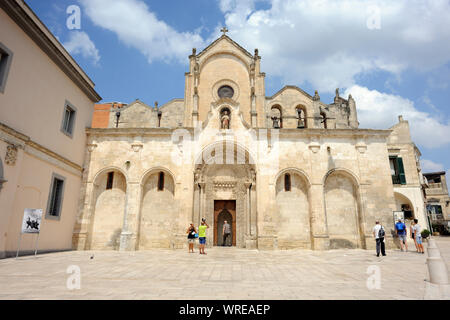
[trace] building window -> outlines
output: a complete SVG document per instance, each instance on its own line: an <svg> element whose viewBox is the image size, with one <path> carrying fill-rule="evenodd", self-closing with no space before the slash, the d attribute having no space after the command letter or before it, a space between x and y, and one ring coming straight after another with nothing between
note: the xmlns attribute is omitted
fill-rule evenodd
<svg viewBox="0 0 450 320"><path fill-rule="evenodd" d="M114 172L109 172L107 176L107 179L106 190L109 190L113 188Z"/></svg>
<svg viewBox="0 0 450 320"><path fill-rule="evenodd" d="M75 125L76 111L75 107L68 102L66 102L64 110L63 121L61 131L67 135L71 137L72 137L73 133L74 125Z"/></svg>
<svg viewBox="0 0 450 320"><path fill-rule="evenodd" d="M441 205L431 204L432 205L427 205L427 209L430 214L431 214L432 218L432 220L443 220L444 218Z"/></svg>
<svg viewBox="0 0 450 320"><path fill-rule="evenodd" d="M0 93L4 93L6 85L6 83L10 68L12 60L13 55L11 51L5 46L0 42Z"/></svg>
<svg viewBox="0 0 450 320"><path fill-rule="evenodd" d="M52 178L52 181L50 189L46 218L59 219L61 215L62 202L63 198L64 190L65 178L58 175L54 174Z"/></svg>
<svg viewBox="0 0 450 320"><path fill-rule="evenodd" d="M298 129L302 129L307 128L307 121L306 112L304 108L302 107L297 107L296 109L298 117L298 122L297 127Z"/></svg>
<svg viewBox="0 0 450 320"><path fill-rule="evenodd" d="M271 108L271 118L273 122L273 128L278 129L283 128L283 122L282 111L281 106L277 105Z"/></svg>
<svg viewBox="0 0 450 320"><path fill-rule="evenodd" d="M393 184L400 184L405 185L406 183L406 179L403 162L402 158L395 156L389 157L391 173L393 182Z"/></svg>
<svg viewBox="0 0 450 320"><path fill-rule="evenodd" d="M327 129L327 119L326 114L322 112L320 115L321 121L321 127L325 129Z"/></svg>
<svg viewBox="0 0 450 320"><path fill-rule="evenodd" d="M285 190L286 192L290 192L291 190L291 178L290 174L286 174L285 177Z"/></svg>
<svg viewBox="0 0 450 320"><path fill-rule="evenodd" d="M165 177L163 172L161 172L159 173L158 182L158 191L163 191L164 189L164 179Z"/></svg>
<svg viewBox="0 0 450 320"><path fill-rule="evenodd" d="M218 89L218 96L221 98L233 98L234 94L234 89L230 86L226 85L221 87Z"/></svg>
<svg viewBox="0 0 450 320"><path fill-rule="evenodd" d="M404 217L406 220L410 220L414 219L414 217L413 212L410 205L408 204L402 204L401 207L401 209L404 213Z"/></svg>

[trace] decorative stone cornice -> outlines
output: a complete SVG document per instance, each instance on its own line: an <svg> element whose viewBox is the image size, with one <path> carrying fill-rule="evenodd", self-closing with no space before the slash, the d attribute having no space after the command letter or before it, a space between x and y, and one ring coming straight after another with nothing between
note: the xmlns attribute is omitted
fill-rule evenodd
<svg viewBox="0 0 450 320"><path fill-rule="evenodd" d="M143 144L141 143L133 143L131 146L134 152L138 152L143 148Z"/></svg>
<svg viewBox="0 0 450 320"><path fill-rule="evenodd" d="M363 142L358 142L355 147L358 152L362 154L364 154L367 150L367 145Z"/></svg>
<svg viewBox="0 0 450 320"><path fill-rule="evenodd" d="M36 142L32 141L31 138L1 123L0 124L0 140L2 140L9 144L13 144L16 148L22 148L26 152L42 160L52 163L57 166L61 167L62 169L70 171L77 175L81 174L82 170L82 167L75 163L60 155L41 145Z"/></svg>
<svg viewBox="0 0 450 320"><path fill-rule="evenodd" d="M93 152L97 147L99 145L95 144L89 144L88 143L87 148L89 152Z"/></svg>
<svg viewBox="0 0 450 320"><path fill-rule="evenodd" d="M226 182L214 182L214 188L219 189L232 189L236 186L236 182L234 181L230 181Z"/></svg>

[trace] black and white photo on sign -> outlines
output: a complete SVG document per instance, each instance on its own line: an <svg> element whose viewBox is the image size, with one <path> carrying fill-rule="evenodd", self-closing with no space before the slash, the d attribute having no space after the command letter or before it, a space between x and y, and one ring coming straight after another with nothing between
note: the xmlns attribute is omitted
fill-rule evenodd
<svg viewBox="0 0 450 320"><path fill-rule="evenodd" d="M24 209L24 214L22 226L22 233L38 233L40 232L43 210L41 209Z"/></svg>
<svg viewBox="0 0 450 320"><path fill-rule="evenodd" d="M403 222L405 218L404 216L404 212L402 211L395 211L393 212L394 220L394 225L400 218Z"/></svg>

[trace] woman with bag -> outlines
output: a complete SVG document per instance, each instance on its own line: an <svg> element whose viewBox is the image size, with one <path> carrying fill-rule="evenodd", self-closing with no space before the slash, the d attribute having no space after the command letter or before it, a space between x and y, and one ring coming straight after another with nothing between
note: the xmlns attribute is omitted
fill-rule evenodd
<svg viewBox="0 0 450 320"><path fill-rule="evenodd" d="M188 237L187 235L189 248L189 253L194 253L194 244L196 237L197 232L195 228L193 223L191 223L187 230Z"/></svg>

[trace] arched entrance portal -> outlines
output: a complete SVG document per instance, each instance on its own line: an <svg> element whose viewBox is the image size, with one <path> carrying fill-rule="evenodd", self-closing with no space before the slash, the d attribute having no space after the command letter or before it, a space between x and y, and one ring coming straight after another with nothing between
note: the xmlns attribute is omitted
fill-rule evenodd
<svg viewBox="0 0 450 320"><path fill-rule="evenodd" d="M256 173L254 163L248 151L238 144L223 141L207 146L197 160L194 176L194 206L192 216L192 220L197 227L204 217L211 229L207 233L207 245L222 245L223 239L222 232L225 216L232 227L232 245L242 248L256 248Z"/></svg>

